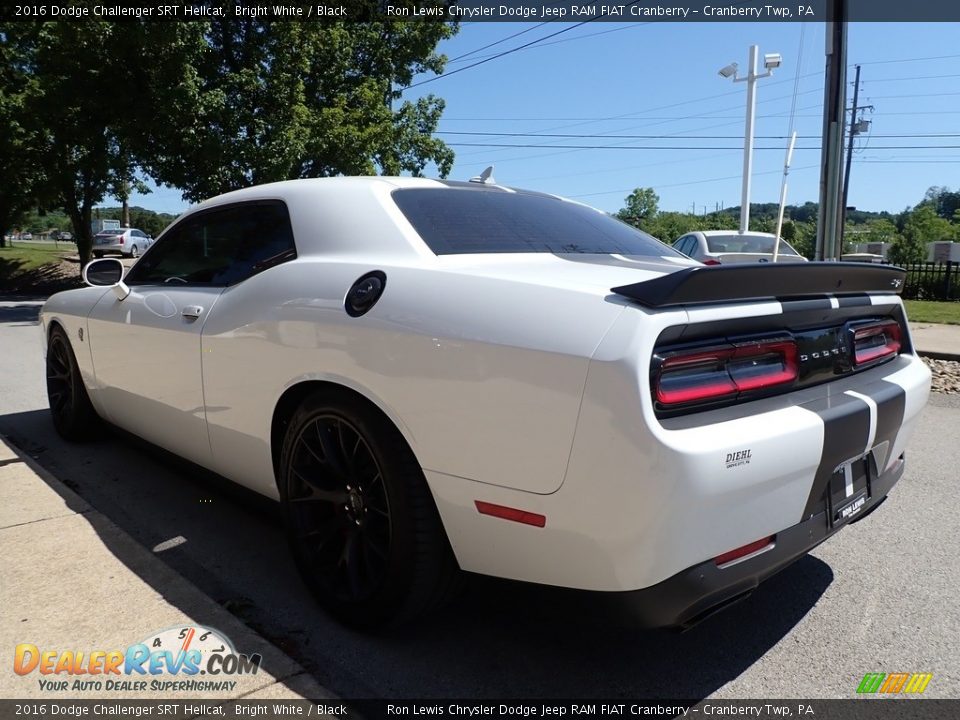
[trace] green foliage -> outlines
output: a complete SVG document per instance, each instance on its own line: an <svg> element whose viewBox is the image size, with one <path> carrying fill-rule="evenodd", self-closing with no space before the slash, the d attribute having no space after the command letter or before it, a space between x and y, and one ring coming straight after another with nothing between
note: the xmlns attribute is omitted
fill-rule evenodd
<svg viewBox="0 0 960 720"><path fill-rule="evenodd" d="M651 218L657 214L658 209L659 197L652 188L637 188L625 198L625 207L618 212L618 217L625 222L637 223Z"/></svg>
<svg viewBox="0 0 960 720"><path fill-rule="evenodd" d="M960 211L960 190L953 192L947 187L941 186L932 186L927 191L921 204L929 204L939 217L949 220L953 220Z"/></svg>
<svg viewBox="0 0 960 720"><path fill-rule="evenodd" d="M418 72L441 72L446 59L433 52L438 42L458 31L455 23L426 21L377 23L288 23L230 18L191 22L0 23L0 167L0 227L10 227L31 208L63 209L69 218L83 263L90 259L92 210L106 195L127 199L134 190L146 192L145 178L181 189L194 202L225 191L271 181L342 174L404 173L421 174L431 162L444 177L452 167L453 153L434 133L445 105L431 94L412 102L401 99L401 91ZM155 233L161 220L133 215L130 223Z"/></svg>
<svg viewBox="0 0 960 720"><path fill-rule="evenodd" d="M167 213L159 213L137 206L129 207L130 226L141 230L153 237L157 237L177 216ZM111 207L109 208L97 208L94 212L96 218L122 220L122 207Z"/></svg>
<svg viewBox="0 0 960 720"><path fill-rule="evenodd" d="M16 29L9 23L1 23L0 28L0 247L4 246L4 233L23 224L24 215L31 208L36 206L35 191L42 178L40 169L33 160L29 149L37 144L38 139L24 124L24 101L29 79L27 69L18 56L15 32L12 37L10 32Z"/></svg>
<svg viewBox="0 0 960 720"><path fill-rule="evenodd" d="M453 152L434 135L444 104L432 95L401 103L400 87L410 84L415 72L442 70L444 59L433 52L437 42L457 31L454 25L432 22L354 23L344 24L287 23L231 18L211 22L204 37L203 52L191 61L183 102L176 108L158 110L164 118L143 155L145 165L157 179L183 190L186 198L194 201L253 184L303 177L350 175L420 173L432 161L444 177L452 166Z"/></svg>
<svg viewBox="0 0 960 720"><path fill-rule="evenodd" d="M927 254L927 246L929 242L952 239L956 236L955 228L950 222L938 216L933 205L925 202L917 206L909 215L904 224L902 236L895 238L888 254L889 259L895 264L902 265L925 261Z"/></svg>

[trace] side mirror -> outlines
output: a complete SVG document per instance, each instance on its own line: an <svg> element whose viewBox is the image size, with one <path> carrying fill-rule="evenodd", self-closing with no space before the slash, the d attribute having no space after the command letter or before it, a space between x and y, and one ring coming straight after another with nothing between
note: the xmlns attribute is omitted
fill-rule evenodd
<svg viewBox="0 0 960 720"><path fill-rule="evenodd" d="M111 287L119 301L125 299L131 291L122 281L124 267L120 261L115 258L105 258L92 261L83 268L83 279L88 285L98 287Z"/></svg>

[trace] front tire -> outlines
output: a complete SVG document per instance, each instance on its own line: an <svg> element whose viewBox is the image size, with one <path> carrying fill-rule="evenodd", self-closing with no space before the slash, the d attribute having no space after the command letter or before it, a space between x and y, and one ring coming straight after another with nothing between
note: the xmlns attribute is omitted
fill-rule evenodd
<svg viewBox="0 0 960 720"><path fill-rule="evenodd" d="M50 332L46 361L46 378L48 399L55 428L59 435L70 442L89 438L99 419L91 404L74 353L64 330L58 326Z"/></svg>
<svg viewBox="0 0 960 720"><path fill-rule="evenodd" d="M372 629L418 616L448 598L456 586L460 573L420 466L399 431L371 405L346 392L332 389L316 392L304 400L288 424L280 458L279 489L290 543L299 571L321 605L342 623L360 629Z"/></svg>

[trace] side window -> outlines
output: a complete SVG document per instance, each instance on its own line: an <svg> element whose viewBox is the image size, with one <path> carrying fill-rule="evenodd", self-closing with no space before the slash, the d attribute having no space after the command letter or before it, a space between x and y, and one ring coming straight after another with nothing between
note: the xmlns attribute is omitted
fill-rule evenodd
<svg viewBox="0 0 960 720"><path fill-rule="evenodd" d="M296 257L293 235L286 206L280 201L256 201L203 212L187 218L169 230L131 270L126 282L130 284L181 284L226 286L238 283L263 270Z"/></svg>
<svg viewBox="0 0 960 720"><path fill-rule="evenodd" d="M138 230L133 230L132 233L133 236L139 238L144 238L146 237L144 233Z"/></svg>
<svg viewBox="0 0 960 720"><path fill-rule="evenodd" d="M691 236L684 236L678 240L675 246L678 251L684 254L688 254L691 247Z"/></svg>

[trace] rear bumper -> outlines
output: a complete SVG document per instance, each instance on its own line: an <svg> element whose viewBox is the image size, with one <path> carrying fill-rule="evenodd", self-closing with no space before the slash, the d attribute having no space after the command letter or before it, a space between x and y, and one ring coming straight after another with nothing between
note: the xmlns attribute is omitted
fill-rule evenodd
<svg viewBox="0 0 960 720"><path fill-rule="evenodd" d="M93 253L118 253L122 255L128 252L125 246L115 243L101 245L95 244L91 247Z"/></svg>
<svg viewBox="0 0 960 720"><path fill-rule="evenodd" d="M719 568L713 560L697 564L653 586L639 590L613 594L624 613L651 627L671 626L685 628L692 626L721 609L749 595L761 582L787 567L850 523L864 518L881 504L903 473L905 464L902 455L887 471L872 481L870 499L861 511L850 521L831 527L828 521L829 512L825 504L821 511L806 520L777 533L772 548Z"/></svg>

